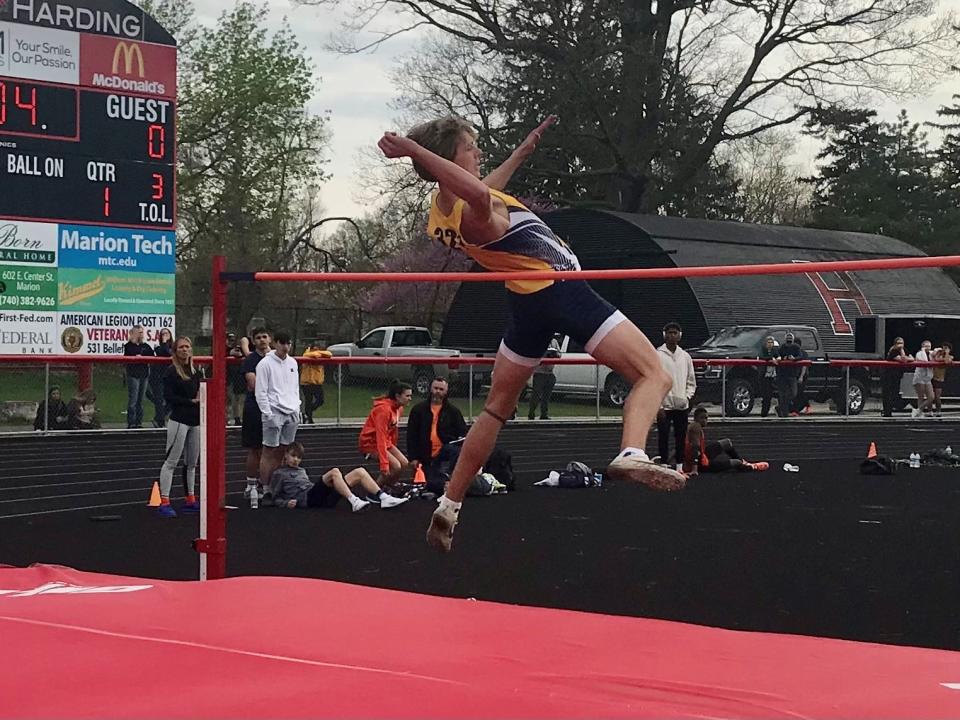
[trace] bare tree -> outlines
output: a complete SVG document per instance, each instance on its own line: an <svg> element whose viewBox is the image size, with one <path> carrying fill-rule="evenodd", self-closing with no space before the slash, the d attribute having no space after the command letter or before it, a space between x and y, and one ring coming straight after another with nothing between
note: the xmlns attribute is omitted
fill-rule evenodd
<svg viewBox="0 0 960 720"><path fill-rule="evenodd" d="M743 215L740 219L745 222L769 224L803 225L809 220L812 191L809 183L803 182L801 168L792 161L795 145L790 134L784 131L769 131L746 139L736 144L730 154L736 169L742 201Z"/></svg>
<svg viewBox="0 0 960 720"><path fill-rule="evenodd" d="M536 168L544 194L559 186L579 188L580 197L628 211L659 211L700 177L721 145L793 123L807 115L811 107L831 104L840 98L878 92L897 97L921 90L946 72L953 49L949 16L933 17L938 3L928 0L512 0L305 0L309 4L347 7L351 14L341 51L355 52L380 44L403 32L428 28L468 44L481 56L468 71L488 63L499 68L489 88L474 83L464 95L475 98L492 97L498 103L488 112L504 142L545 112L558 112L562 121L552 136L558 152L543 154ZM481 71L464 76L463 68L451 65L448 83L486 78ZM394 14L402 20L378 32L369 30ZM482 126L485 118L479 112L470 118Z"/></svg>

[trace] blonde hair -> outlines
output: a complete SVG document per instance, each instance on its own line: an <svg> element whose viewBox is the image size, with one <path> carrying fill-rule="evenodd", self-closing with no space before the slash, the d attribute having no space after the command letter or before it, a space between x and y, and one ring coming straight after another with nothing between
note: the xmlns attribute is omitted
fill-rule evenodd
<svg viewBox="0 0 960 720"><path fill-rule="evenodd" d="M443 118L420 124L411 129L407 134L408 138L413 140L422 147L445 159L452 161L455 155L459 144L465 132L476 139L476 133L473 127L463 118L456 116L448 116ZM418 175L423 179L429 181L437 180L419 164L414 160L413 165Z"/></svg>
<svg viewBox="0 0 960 720"><path fill-rule="evenodd" d="M180 378L184 380L190 380L196 374L193 363L192 350L192 342L190 338L186 336L179 336L174 343L173 348L173 353L171 359L173 367ZM191 356L186 363L181 363L176 353L176 348L181 342L185 342L189 344L191 348Z"/></svg>

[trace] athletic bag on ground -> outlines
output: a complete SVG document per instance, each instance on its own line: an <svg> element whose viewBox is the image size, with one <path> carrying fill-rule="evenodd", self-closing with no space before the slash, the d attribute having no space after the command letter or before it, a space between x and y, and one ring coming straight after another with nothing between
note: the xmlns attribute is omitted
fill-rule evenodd
<svg viewBox="0 0 960 720"><path fill-rule="evenodd" d="M510 453L498 447L493 450L483 468L483 472L491 474L511 492L515 489L515 479L512 464L512 457Z"/></svg>
<svg viewBox="0 0 960 720"><path fill-rule="evenodd" d="M870 475L891 475L895 474L895 464L889 457L878 455L872 458L869 458L861 462L860 467L861 474Z"/></svg>

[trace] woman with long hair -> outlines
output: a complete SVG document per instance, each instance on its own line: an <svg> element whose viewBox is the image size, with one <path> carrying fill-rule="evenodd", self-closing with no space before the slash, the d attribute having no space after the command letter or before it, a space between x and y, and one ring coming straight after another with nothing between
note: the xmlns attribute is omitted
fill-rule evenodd
<svg viewBox="0 0 960 720"><path fill-rule="evenodd" d="M160 472L161 505L158 509L159 516L171 518L177 515L170 503L170 492L175 469L182 455L186 466L185 485L186 499L181 511L195 514L201 509L195 494L195 478L199 457L200 435L200 405L199 394L202 375L193 365L192 342L188 337L178 337L175 343L172 365L163 376L164 399L171 412L167 428L166 456Z"/></svg>
<svg viewBox="0 0 960 720"><path fill-rule="evenodd" d="M412 400L412 389L410 385L396 379L391 382L386 395L374 398L373 405L359 436L359 447L361 452L377 458L381 475L377 479L380 485L391 484L397 481L403 471L407 470L412 473L416 468L398 448L398 428L403 409Z"/></svg>

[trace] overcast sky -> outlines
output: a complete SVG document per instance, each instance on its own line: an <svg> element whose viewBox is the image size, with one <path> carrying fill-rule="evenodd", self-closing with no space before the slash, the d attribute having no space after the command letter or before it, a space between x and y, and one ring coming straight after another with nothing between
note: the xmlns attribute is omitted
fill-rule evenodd
<svg viewBox="0 0 960 720"><path fill-rule="evenodd" d="M326 216L356 216L362 214L364 207L356 200L355 161L359 149L373 146L383 131L392 128L391 119L395 114L388 105L396 95L387 75L396 57L409 51L415 39L399 36L374 52L350 56L342 56L324 49L325 43L338 26L338 21L329 9L294 5L290 0L268 0L268 5L274 12L274 23L277 27L285 16L298 38L310 54L320 80L311 108L315 112L330 111L332 140L328 155L327 169L334 177L322 186L321 199ZM936 108L949 102L951 94L960 92L960 78L953 76L947 78L927 97L900 103L888 103L878 109L886 120L894 117L902 106L915 122L935 119ZM205 24L213 24L220 13L232 7L234 0L195 0L198 19ZM941 9L960 13L960 0L940 0Z"/></svg>

